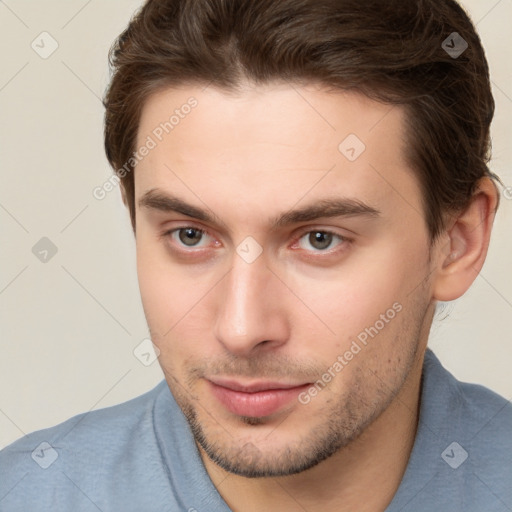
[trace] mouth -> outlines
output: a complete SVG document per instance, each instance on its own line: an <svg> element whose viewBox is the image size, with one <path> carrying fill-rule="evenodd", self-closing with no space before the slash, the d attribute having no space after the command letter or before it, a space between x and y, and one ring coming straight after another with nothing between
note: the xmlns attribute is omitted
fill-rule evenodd
<svg viewBox="0 0 512 512"><path fill-rule="evenodd" d="M295 400L297 403L297 398L300 393L310 387L312 383L291 383L264 381L245 383L233 380L217 378L207 379L207 381L211 392L221 405L233 414L240 416L259 418L269 416L279 411Z"/></svg>

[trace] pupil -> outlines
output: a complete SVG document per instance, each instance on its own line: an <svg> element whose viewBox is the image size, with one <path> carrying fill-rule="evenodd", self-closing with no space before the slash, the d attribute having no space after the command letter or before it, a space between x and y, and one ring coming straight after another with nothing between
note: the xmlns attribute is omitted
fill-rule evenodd
<svg viewBox="0 0 512 512"><path fill-rule="evenodd" d="M312 246L318 249L324 249L328 247L331 243L332 239L332 235L327 233L321 232L315 232L310 234L310 242Z"/></svg>
<svg viewBox="0 0 512 512"><path fill-rule="evenodd" d="M201 237L201 233L197 230L193 228L186 228L188 229L180 230L179 235L180 240L186 245L192 246L193 245L199 241ZM182 234L185 233L185 235Z"/></svg>

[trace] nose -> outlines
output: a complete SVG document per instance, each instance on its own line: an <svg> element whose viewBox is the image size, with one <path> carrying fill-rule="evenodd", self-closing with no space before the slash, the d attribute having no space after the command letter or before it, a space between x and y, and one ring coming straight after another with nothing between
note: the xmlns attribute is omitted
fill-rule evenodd
<svg viewBox="0 0 512 512"><path fill-rule="evenodd" d="M260 350L269 350L274 349L287 342L290 332L285 309L286 305L285 295L286 287L267 266L262 256L249 264L235 253L232 269L223 280L223 286L218 288L217 316L214 329L214 334L216 338L229 352L240 357L247 357Z"/></svg>

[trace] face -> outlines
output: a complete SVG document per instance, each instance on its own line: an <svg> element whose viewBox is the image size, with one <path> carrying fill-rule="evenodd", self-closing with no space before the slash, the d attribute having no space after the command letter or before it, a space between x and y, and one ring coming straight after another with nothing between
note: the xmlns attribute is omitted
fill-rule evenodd
<svg viewBox="0 0 512 512"><path fill-rule="evenodd" d="M387 408L408 378L428 333L432 294L428 268L429 240L421 204L421 189L403 157L407 142L402 111L353 93L329 92L319 87L276 84L246 88L236 96L214 88L186 87L164 90L151 96L143 109L136 148L149 147L135 168L136 238L139 282L145 313L168 385L189 422L198 444L212 460L227 471L246 476L274 476L298 473L319 463L356 439Z"/></svg>

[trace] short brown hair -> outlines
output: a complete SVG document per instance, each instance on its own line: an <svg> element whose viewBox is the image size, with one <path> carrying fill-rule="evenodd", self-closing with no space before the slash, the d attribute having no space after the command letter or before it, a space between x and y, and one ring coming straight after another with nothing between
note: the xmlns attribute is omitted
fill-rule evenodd
<svg viewBox="0 0 512 512"><path fill-rule="evenodd" d="M162 87L208 84L235 93L245 79L257 85L284 80L298 84L319 83L336 90L356 90L375 100L404 107L407 114L407 160L418 179L423 192L425 220L432 240L443 230L445 213L462 210L469 202L479 179L485 176L497 178L488 168L490 153L490 125L494 112L488 66L480 40L468 14L453 0L148 0L112 46L109 57L113 76L105 96L105 147L107 158L116 172L126 166L134 152L141 111L147 98ZM133 165L120 175L134 230L135 216ZM455 31L468 44L467 49L456 58L441 46Z"/></svg>

